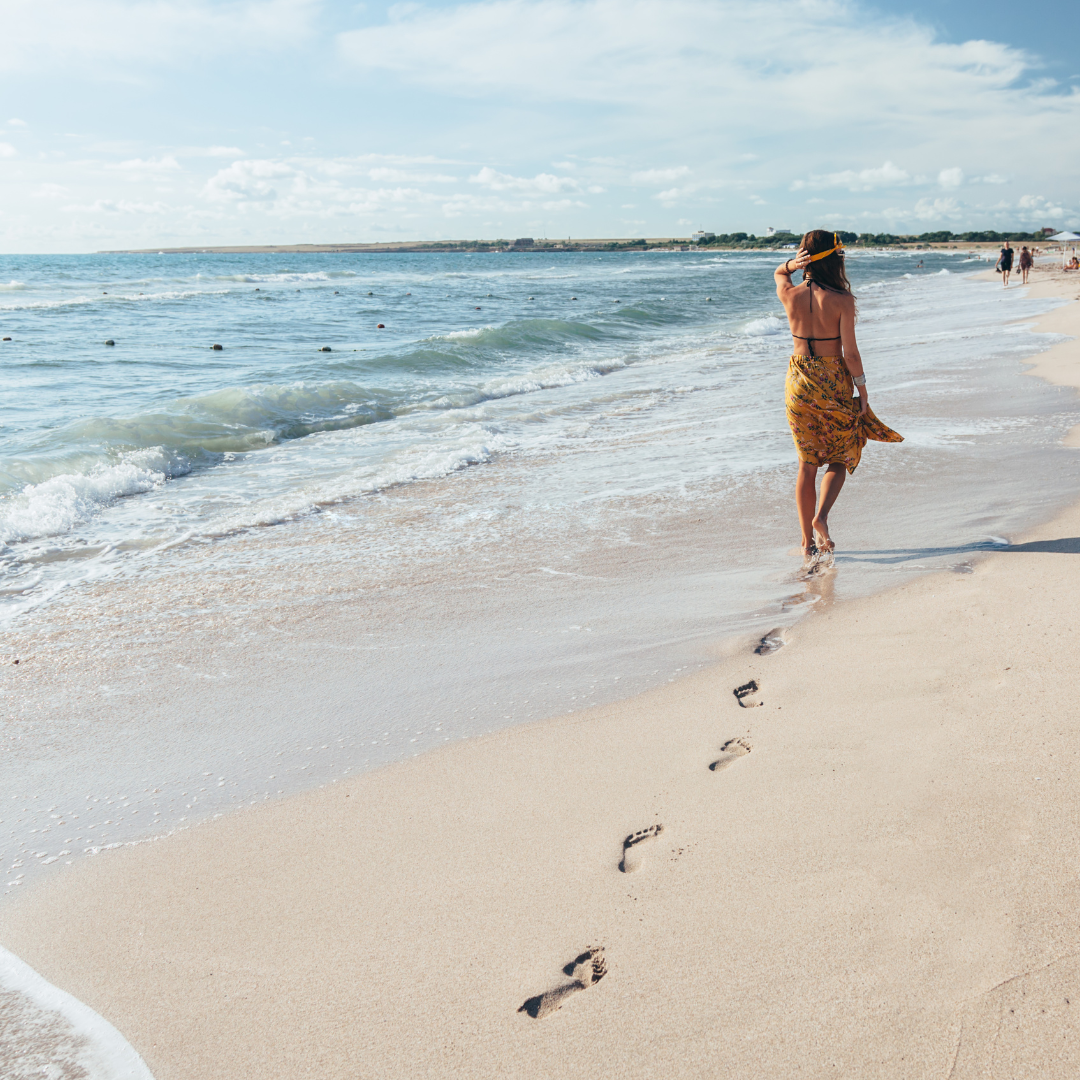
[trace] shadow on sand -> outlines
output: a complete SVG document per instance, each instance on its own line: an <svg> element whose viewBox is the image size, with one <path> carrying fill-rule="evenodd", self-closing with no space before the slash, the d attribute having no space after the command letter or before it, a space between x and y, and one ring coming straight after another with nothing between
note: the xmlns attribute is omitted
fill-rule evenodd
<svg viewBox="0 0 1080 1080"><path fill-rule="evenodd" d="M1080 554L1080 536L1016 544L1003 544L987 540L964 545L949 547L874 550L870 551L838 553L835 558L836 562L871 563L883 565L896 564L922 559L943 558L967 554L993 552L1006 553L1045 553Z"/></svg>

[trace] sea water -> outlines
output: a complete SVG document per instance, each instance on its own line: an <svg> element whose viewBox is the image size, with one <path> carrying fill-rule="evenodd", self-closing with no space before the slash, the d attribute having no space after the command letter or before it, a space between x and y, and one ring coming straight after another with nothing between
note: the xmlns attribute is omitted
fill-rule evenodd
<svg viewBox="0 0 1080 1080"><path fill-rule="evenodd" d="M986 265L963 253L852 253L848 267L860 304L859 334L874 409L906 442L868 446L831 519L840 550L825 584L800 577L792 494L795 460L782 406L789 339L771 278L779 253L662 253L234 255L23 257L0 259L0 324L6 407L0 442L0 613L8 638L2 690L7 722L0 832L4 893L114 845L144 841L233 808L323 783L501 726L618 699L711 661L725 637L769 631L830 596L857 596L933 569L969 570L977 555L1076 497L1080 474L1060 435L1079 419L1074 395L1024 376L1022 360L1054 340L1031 332L1030 319L1053 305L972 277ZM55 673L44 694L21 680L37 667Z"/></svg>

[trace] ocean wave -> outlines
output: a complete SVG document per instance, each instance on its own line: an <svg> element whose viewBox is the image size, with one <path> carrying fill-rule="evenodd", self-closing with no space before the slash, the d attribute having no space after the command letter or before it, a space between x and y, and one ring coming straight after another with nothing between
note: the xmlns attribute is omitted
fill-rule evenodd
<svg viewBox="0 0 1080 1080"><path fill-rule="evenodd" d="M285 271L266 273L253 273L218 275L213 276L213 280L252 283L297 282L317 282L357 276L357 272L349 270L327 271L303 272Z"/></svg>
<svg viewBox="0 0 1080 1080"><path fill-rule="evenodd" d="M123 497L143 493L161 485L170 475L177 475L182 466L163 450L155 449L124 455L122 460L112 465L100 465L84 473L62 473L36 484L31 484L0 501L0 541L7 543L63 534L94 516Z"/></svg>
<svg viewBox="0 0 1080 1080"><path fill-rule="evenodd" d="M575 363L558 363L525 372L491 378L474 388L462 388L424 403L421 407L429 409L452 409L473 407L488 401L494 401L591 381L627 367L625 359L614 358L603 360L582 361Z"/></svg>
<svg viewBox="0 0 1080 1080"><path fill-rule="evenodd" d="M747 336L756 337L770 336L783 332L786 328L784 322L775 316L765 316L750 321L744 326L743 331Z"/></svg>
<svg viewBox="0 0 1080 1080"><path fill-rule="evenodd" d="M0 291L16 291L23 290L27 287L25 283L14 279L5 284L0 282Z"/></svg>
<svg viewBox="0 0 1080 1080"><path fill-rule="evenodd" d="M142 302L195 299L200 297L226 294L229 290L219 289L202 289L143 294L125 293L111 293L107 295L88 296L82 294L55 300L29 300L19 303L0 303L0 311L41 310L56 309L119 301Z"/></svg>
<svg viewBox="0 0 1080 1080"><path fill-rule="evenodd" d="M251 528L277 525L359 496L370 495L417 481L441 479L471 467L489 462L511 445L506 437L477 423L472 423L453 434L433 442L418 442L389 455L381 461L366 464L335 478L259 501L225 514L204 528L204 535L213 536L227 535Z"/></svg>
<svg viewBox="0 0 1080 1080"><path fill-rule="evenodd" d="M497 329L495 325L489 325L484 327L451 331L444 334L436 336L428 340L455 340L476 339L481 337L485 332Z"/></svg>
<svg viewBox="0 0 1080 1080"><path fill-rule="evenodd" d="M90 1080L153 1080L151 1072L137 1052L115 1027L94 1011L71 995L49 983L34 970L7 950L0 948L0 987L10 999L5 1008L5 1019L12 1023L12 1033L20 1037L22 1054L17 1069L19 1076L78 1076Z"/></svg>

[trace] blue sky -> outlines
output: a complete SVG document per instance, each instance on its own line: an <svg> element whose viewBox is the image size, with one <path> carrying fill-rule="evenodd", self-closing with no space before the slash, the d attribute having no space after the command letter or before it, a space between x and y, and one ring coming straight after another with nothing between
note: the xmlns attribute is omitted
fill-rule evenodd
<svg viewBox="0 0 1080 1080"><path fill-rule="evenodd" d="M328 0L5 0L5 43L0 59L0 244L5 251L82 251L116 247L435 238L684 235L698 226L723 231L824 225L861 231L1080 226L1080 5L1074 0L897 0L486 0L476 3L358 3Z"/></svg>

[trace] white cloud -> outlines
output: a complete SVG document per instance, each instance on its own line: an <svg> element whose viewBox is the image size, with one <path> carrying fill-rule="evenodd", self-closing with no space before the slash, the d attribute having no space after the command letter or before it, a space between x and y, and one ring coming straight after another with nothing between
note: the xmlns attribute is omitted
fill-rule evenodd
<svg viewBox="0 0 1080 1080"><path fill-rule="evenodd" d="M650 185L668 183L679 179L690 174L691 170L685 166L651 169L633 173L630 178L631 182L635 184Z"/></svg>
<svg viewBox="0 0 1080 1080"><path fill-rule="evenodd" d="M914 217L921 221L927 222L940 221L955 221L959 219L959 206L956 200L950 197L932 199L922 198L916 204L914 210Z"/></svg>
<svg viewBox="0 0 1080 1080"><path fill-rule="evenodd" d="M12 118L7 121L8 125L18 127L24 127L28 126L26 122L20 119L16 118Z"/></svg>
<svg viewBox="0 0 1080 1080"><path fill-rule="evenodd" d="M842 187L854 192L865 192L908 185L913 182L912 176L906 171L896 166L890 161L886 161L882 166L866 168L858 171L848 170L821 175L811 175L805 179L797 179L791 185L791 190L834 188Z"/></svg>
<svg viewBox="0 0 1080 1080"><path fill-rule="evenodd" d="M1068 214L1069 218L1074 220L1079 216L1075 208L1067 212L1065 207L1041 196L1025 195L1018 200L1017 209L1020 213L1021 219L1032 224L1045 220L1048 221L1061 222Z"/></svg>
<svg viewBox="0 0 1080 1080"><path fill-rule="evenodd" d="M12 157L17 155L17 151L15 147L5 142L0 142L0 158Z"/></svg>
<svg viewBox="0 0 1080 1080"><path fill-rule="evenodd" d="M60 63L68 71L75 67L91 70L97 79L130 79L132 71L160 65L181 67L195 57L287 47L311 36L321 3L315 0L89 0L4 0L4 48L0 54L0 70L44 71Z"/></svg>
<svg viewBox="0 0 1080 1080"><path fill-rule="evenodd" d="M277 182L285 181L292 182L299 174L289 164L267 160L238 160L216 174L205 184L204 193L209 200L216 201L271 202L278 198Z"/></svg>
<svg viewBox="0 0 1080 1080"><path fill-rule="evenodd" d="M172 208L162 203L158 202L150 204L136 201L99 199L90 205L67 205L60 209L65 212L84 214L164 214Z"/></svg>
<svg viewBox="0 0 1080 1080"><path fill-rule="evenodd" d="M376 167L368 170L367 175L372 181L381 182L445 183L455 182L457 178L449 175L434 173L427 173L388 167Z"/></svg>
<svg viewBox="0 0 1080 1080"><path fill-rule="evenodd" d="M938 176L938 182L941 187L947 189L952 189L959 188L964 182L965 178L963 170L958 167L952 167L941 170Z"/></svg>
<svg viewBox="0 0 1080 1080"><path fill-rule="evenodd" d="M141 159L137 158L106 165L106 168L125 174L128 178L135 179L155 178L178 171L181 167L175 157L170 155L157 158Z"/></svg>
<svg viewBox="0 0 1080 1080"><path fill-rule="evenodd" d="M221 146L209 146L207 147L183 147L175 152L181 156L186 157L232 157L237 158L243 156L243 151L237 147Z"/></svg>
<svg viewBox="0 0 1080 1080"><path fill-rule="evenodd" d="M554 194L564 191L580 191L580 186L577 180L567 177L559 177L553 174L541 173L531 178L517 177L496 171L485 165L476 175L469 177L470 182L480 184L494 191L513 191L534 194Z"/></svg>

